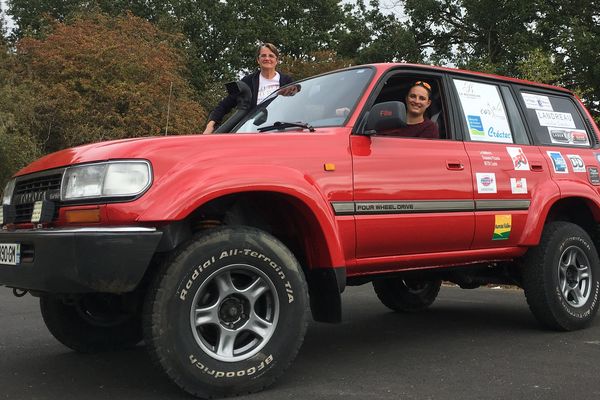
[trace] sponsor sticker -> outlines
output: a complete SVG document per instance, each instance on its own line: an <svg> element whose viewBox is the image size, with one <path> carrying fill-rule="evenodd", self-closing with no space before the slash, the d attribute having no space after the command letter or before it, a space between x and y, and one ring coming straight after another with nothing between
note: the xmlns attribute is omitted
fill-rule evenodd
<svg viewBox="0 0 600 400"><path fill-rule="evenodd" d="M514 178L510 178L511 188L511 192L514 194L526 194L527 192L527 183L526 178L519 178L521 179Z"/></svg>
<svg viewBox="0 0 600 400"><path fill-rule="evenodd" d="M495 173L476 173L476 177L478 190L478 193L497 193L497 190Z"/></svg>
<svg viewBox="0 0 600 400"><path fill-rule="evenodd" d="M485 134L480 116L472 115L468 115L468 119L469 131L471 135L472 136L485 136Z"/></svg>
<svg viewBox="0 0 600 400"><path fill-rule="evenodd" d="M512 215L495 215L495 219L494 230L492 240L508 240L511 232L512 224Z"/></svg>
<svg viewBox="0 0 600 400"><path fill-rule="evenodd" d="M537 95L529 93L522 93L522 97L524 101L527 108L532 109L536 109L549 111L553 111L553 109L549 99L547 96Z"/></svg>
<svg viewBox="0 0 600 400"><path fill-rule="evenodd" d="M498 166L498 161L500 161L500 157L494 155L492 152L488 151L481 151L480 154L482 158L484 166L494 166L492 167Z"/></svg>
<svg viewBox="0 0 600 400"><path fill-rule="evenodd" d="M588 173L588 178L590 183L594 185L600 185L600 173L598 168L589 166L587 167Z"/></svg>
<svg viewBox="0 0 600 400"><path fill-rule="evenodd" d="M571 163L574 172L586 172L585 164L582 158L578 155L570 155L568 154L567 156Z"/></svg>
<svg viewBox="0 0 600 400"><path fill-rule="evenodd" d="M493 84L485 84L477 82L466 81L455 79L454 83L458 92L463 111L463 115L467 123L471 139L479 141L483 141L501 143L513 143L512 134L498 86Z"/></svg>
<svg viewBox="0 0 600 400"><path fill-rule="evenodd" d="M542 126L547 126L576 129L575 124L572 115L569 113L549 111L539 110L535 110L538 118L539 124Z"/></svg>
<svg viewBox="0 0 600 400"><path fill-rule="evenodd" d="M512 160L515 170L529 170L529 164L527 159L524 153L520 147L507 147L506 149Z"/></svg>
<svg viewBox="0 0 600 400"><path fill-rule="evenodd" d="M547 153L551 160L553 164L553 166L555 173L568 173L568 168L566 163L561 153L559 152L551 151L547 151Z"/></svg>
<svg viewBox="0 0 600 400"><path fill-rule="evenodd" d="M588 146L589 142L587 134L585 130L567 129L559 127L548 127L549 134L551 142L557 144L566 144L580 146Z"/></svg>

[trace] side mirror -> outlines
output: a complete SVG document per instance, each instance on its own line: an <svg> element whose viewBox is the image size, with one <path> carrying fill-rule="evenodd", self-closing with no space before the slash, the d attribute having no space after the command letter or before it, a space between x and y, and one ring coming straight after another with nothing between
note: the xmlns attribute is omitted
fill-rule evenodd
<svg viewBox="0 0 600 400"><path fill-rule="evenodd" d="M236 104L237 111L214 132L218 133L228 132L232 129L241 121L251 107L252 94L248 85L240 80L236 82L232 82L225 84L228 94L236 96L237 106Z"/></svg>
<svg viewBox="0 0 600 400"><path fill-rule="evenodd" d="M397 101L390 101L377 104L373 106L369 113L368 118L363 131L365 135L371 135L381 131L394 129L406 126L406 107L404 103Z"/></svg>
<svg viewBox="0 0 600 400"><path fill-rule="evenodd" d="M250 105L252 97L251 91L248 85L242 81L237 81L233 82L225 83L225 87L229 95L233 95L236 96L237 104L236 109L247 110L251 108Z"/></svg>

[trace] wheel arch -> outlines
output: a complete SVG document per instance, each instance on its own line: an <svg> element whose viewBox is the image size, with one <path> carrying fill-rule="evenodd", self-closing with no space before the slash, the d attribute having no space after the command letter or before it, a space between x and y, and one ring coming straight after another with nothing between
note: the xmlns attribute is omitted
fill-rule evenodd
<svg viewBox="0 0 600 400"><path fill-rule="evenodd" d="M532 194L532 199L529 209L527 222L520 241L520 245L527 246L535 246L540 242L544 226L553 221L563 221L572 222L582 227L596 242L596 226L600 220L600 207L599 194L597 188L583 182L571 179L561 179L560 181L548 180L537 186Z"/></svg>
<svg viewBox="0 0 600 400"><path fill-rule="evenodd" d="M341 322L341 293L347 285L341 245L335 226L326 217L315 212L313 207L298 197L278 191L245 191L241 190L216 197L201 205L180 222L172 225L168 236L169 248L173 248L196 232L220 226L248 226L263 230L280 240L294 255L299 262L309 287L311 311L315 320L322 322ZM321 208L320 213L326 213Z"/></svg>

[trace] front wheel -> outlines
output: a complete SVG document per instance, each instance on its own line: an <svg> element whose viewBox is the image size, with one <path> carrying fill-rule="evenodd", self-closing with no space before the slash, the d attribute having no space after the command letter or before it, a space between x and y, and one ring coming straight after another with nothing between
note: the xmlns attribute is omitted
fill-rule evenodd
<svg viewBox="0 0 600 400"><path fill-rule="evenodd" d="M523 272L523 285L528 304L535 317L543 326L557 330L574 330L583 328L591 324L600 304L600 261L595 247L589 235L577 225L567 222L557 221L545 226L539 246L528 251L524 261Z"/></svg>
<svg viewBox="0 0 600 400"><path fill-rule="evenodd" d="M308 293L302 270L292 253L274 237L257 229L240 227L236 228L221 228L208 234L197 236L166 262L149 292L145 309L145 338L151 353L171 379L184 390L196 396L210 398L254 392L267 387L281 375L295 357L303 340L307 324Z"/></svg>

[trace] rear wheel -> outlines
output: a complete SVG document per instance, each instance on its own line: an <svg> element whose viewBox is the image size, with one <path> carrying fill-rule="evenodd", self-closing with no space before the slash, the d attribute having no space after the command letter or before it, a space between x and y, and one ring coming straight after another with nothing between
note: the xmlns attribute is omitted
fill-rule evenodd
<svg viewBox="0 0 600 400"><path fill-rule="evenodd" d="M580 227L572 223L559 221L550 223L545 227L539 246L529 250L524 260L523 273L523 285L528 304L535 317L543 326L557 330L574 330L584 328L592 322L600 303L600 261L595 247L589 235Z"/></svg>
<svg viewBox="0 0 600 400"><path fill-rule="evenodd" d="M142 340L142 327L140 313L128 311L123 302L123 296L107 294L88 294L72 300L56 296L44 296L40 298L40 308L43 319L51 334L64 345L78 352L89 353L120 350L133 347Z"/></svg>
<svg viewBox="0 0 600 400"><path fill-rule="evenodd" d="M218 229L211 233L196 237L166 262L149 291L145 309L145 337L151 353L171 379L184 390L196 396L208 398L234 395L258 391L273 383L284 371L295 357L303 340L307 324L307 288L301 268L291 252L280 242L270 235L257 229L239 227Z"/></svg>
<svg viewBox="0 0 600 400"><path fill-rule="evenodd" d="M441 285L441 281L432 281L410 280L399 278L388 278L373 281L374 289L378 297L383 304L394 311L403 312L414 312L423 310L429 307L435 300L439 292Z"/></svg>

